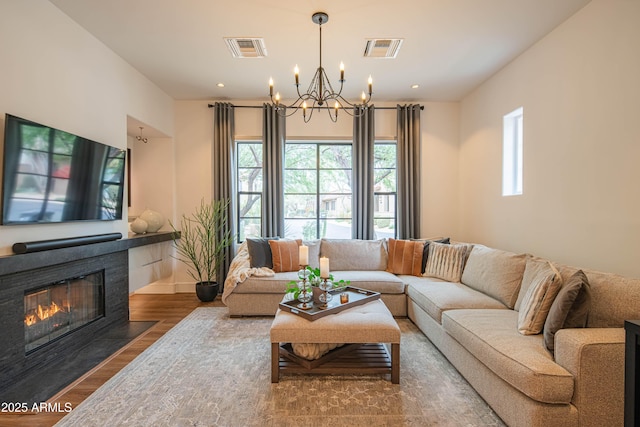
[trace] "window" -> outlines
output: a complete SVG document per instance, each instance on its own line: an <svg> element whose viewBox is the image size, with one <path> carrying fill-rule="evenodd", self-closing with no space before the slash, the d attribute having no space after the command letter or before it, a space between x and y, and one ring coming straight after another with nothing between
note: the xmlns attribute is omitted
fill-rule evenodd
<svg viewBox="0 0 640 427"><path fill-rule="evenodd" d="M377 238L392 238L396 236L396 164L397 152L396 141L392 142L376 142L374 148L374 229Z"/></svg>
<svg viewBox="0 0 640 427"><path fill-rule="evenodd" d="M285 148L284 187L284 237L309 240L320 238L352 238L352 187L353 173L352 141L287 141ZM236 141L236 196L238 243L249 237L261 235L263 178L263 149L261 141ZM397 152L396 141L376 141L374 151L374 228L377 238L396 237L396 170Z"/></svg>
<svg viewBox="0 0 640 427"><path fill-rule="evenodd" d="M285 237L309 239L324 238L351 238L352 210L352 147L350 142L329 142L287 141L285 148L284 193L285 217Z"/></svg>
<svg viewBox="0 0 640 427"><path fill-rule="evenodd" d="M262 181L263 173L262 169L263 161L263 150L261 141L239 141L236 143L237 151L236 173L237 179L237 216L238 242L244 241L246 237L256 237L261 235L261 224L263 180Z"/></svg>
<svg viewBox="0 0 640 427"><path fill-rule="evenodd" d="M503 181L502 196L522 195L523 191L523 108L521 107L504 116L503 121Z"/></svg>

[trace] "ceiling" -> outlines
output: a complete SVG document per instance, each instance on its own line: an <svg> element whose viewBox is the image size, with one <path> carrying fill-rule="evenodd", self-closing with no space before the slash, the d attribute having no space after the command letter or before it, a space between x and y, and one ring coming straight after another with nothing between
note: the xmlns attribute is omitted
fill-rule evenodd
<svg viewBox="0 0 640 427"><path fill-rule="evenodd" d="M318 26L312 22L311 15L319 10L328 13L329 19L323 27L323 64L335 88L338 79L340 60L345 64L345 93L348 99L357 100L370 74L373 78L373 100L400 102L421 101L457 101L584 6L591 0L323 0L240 0L236 1L196 0L49 0L57 7L143 74L174 99L241 100L268 100L268 79L272 77L285 102L294 98L293 67L299 65L301 89L306 89L318 65ZM232 58L223 37L264 37L268 54L266 58ZM371 38L403 38L403 43L396 59L363 58L366 41Z"/></svg>

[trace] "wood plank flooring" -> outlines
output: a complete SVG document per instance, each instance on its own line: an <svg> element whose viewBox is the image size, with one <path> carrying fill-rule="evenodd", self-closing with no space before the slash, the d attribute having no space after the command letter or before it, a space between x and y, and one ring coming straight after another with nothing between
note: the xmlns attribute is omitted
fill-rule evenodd
<svg viewBox="0 0 640 427"><path fill-rule="evenodd" d="M224 306L219 298L212 302L206 303L201 303L193 292L183 294L157 295L134 294L130 296L130 320L143 321L155 320L159 322L111 357L103 362L91 371L49 400L49 410L43 411L39 413L15 414L0 413L0 426L14 427L19 426L39 427L52 426L66 415L65 407L74 408L158 339L196 308L202 306ZM54 410L61 409L60 413Z"/></svg>

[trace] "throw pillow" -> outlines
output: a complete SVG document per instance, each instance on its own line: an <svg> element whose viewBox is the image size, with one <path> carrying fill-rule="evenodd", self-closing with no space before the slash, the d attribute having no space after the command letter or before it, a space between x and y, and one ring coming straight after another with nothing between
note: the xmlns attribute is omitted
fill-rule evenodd
<svg viewBox="0 0 640 427"><path fill-rule="evenodd" d="M269 244L271 249L273 262L273 272L282 272L297 271L300 269L299 260L299 247L302 243L301 238L296 240L269 240Z"/></svg>
<svg viewBox="0 0 640 427"><path fill-rule="evenodd" d="M541 333L551 306L562 285L562 280L560 274L552 264L548 262L546 268L540 270L533 276L530 284L523 284L523 288L527 287L527 291L522 301L518 317L518 331L524 335L535 335Z"/></svg>
<svg viewBox="0 0 640 427"><path fill-rule="evenodd" d="M425 272L423 276L438 278L450 282L460 282L466 259L472 246L464 244L446 244L431 242L429 246L429 252Z"/></svg>
<svg viewBox="0 0 640 427"><path fill-rule="evenodd" d="M398 274L420 276L422 273L422 260L424 243L419 241L397 240L389 237L388 244L388 261L386 271L394 274Z"/></svg>
<svg viewBox="0 0 640 427"><path fill-rule="evenodd" d="M426 269L426 264L428 259L429 247L430 243L433 242L446 244L450 244L450 239L448 236L447 238L437 239L439 240L412 239L410 240L416 241L420 241L424 243L423 252L422 258L421 273L424 273Z"/></svg>
<svg viewBox="0 0 640 427"><path fill-rule="evenodd" d="M272 255L269 240L278 240L280 237L266 237L262 238L247 238L247 248L250 259L250 268L259 268L264 267L273 268Z"/></svg>
<svg viewBox="0 0 640 427"><path fill-rule="evenodd" d="M557 331L564 328L582 328L586 327L591 301L591 294L589 282L584 272L580 270L571 276L560 290L550 309L544 325L543 334L546 348L553 353L554 349L554 338Z"/></svg>

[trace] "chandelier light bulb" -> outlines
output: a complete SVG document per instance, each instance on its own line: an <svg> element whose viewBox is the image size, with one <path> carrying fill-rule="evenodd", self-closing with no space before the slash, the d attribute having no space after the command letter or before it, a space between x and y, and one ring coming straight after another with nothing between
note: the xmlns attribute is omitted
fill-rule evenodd
<svg viewBox="0 0 640 427"><path fill-rule="evenodd" d="M299 83L299 69L297 65L297 63L294 69L295 80L295 84L298 85Z"/></svg>
<svg viewBox="0 0 640 427"><path fill-rule="evenodd" d="M341 82L344 81L344 64L342 61L340 64L340 80Z"/></svg>

